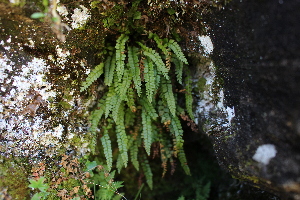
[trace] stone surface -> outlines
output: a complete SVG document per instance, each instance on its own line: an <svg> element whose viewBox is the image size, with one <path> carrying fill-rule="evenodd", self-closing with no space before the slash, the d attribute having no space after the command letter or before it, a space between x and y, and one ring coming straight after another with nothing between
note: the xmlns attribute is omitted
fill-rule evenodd
<svg viewBox="0 0 300 200"><path fill-rule="evenodd" d="M300 92L299 88L300 82L300 46L299 37L300 33L299 14L300 5L298 1L272 1L268 0L262 1L244 1L237 0L230 2L218 15L207 16L207 21L211 28L211 36L214 47L213 58L216 68L216 73L224 90L224 107L234 108L235 115L231 121L231 126L224 126L217 121L224 116L217 112L211 112L208 133L213 141L215 151L220 165L230 171L232 175L239 179L244 180L278 195L283 199L300 199L300 151L299 147L300 135ZM270 145L265 147L271 147L261 149L262 145Z"/></svg>

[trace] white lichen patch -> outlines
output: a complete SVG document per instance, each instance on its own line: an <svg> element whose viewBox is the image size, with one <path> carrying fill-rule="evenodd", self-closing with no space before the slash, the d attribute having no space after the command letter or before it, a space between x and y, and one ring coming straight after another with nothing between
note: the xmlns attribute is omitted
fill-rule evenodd
<svg viewBox="0 0 300 200"><path fill-rule="evenodd" d="M91 16L89 13L88 9L82 5L80 5L81 9L79 8L74 9L74 12L71 17L72 19L71 27L74 29L82 27L87 21Z"/></svg>
<svg viewBox="0 0 300 200"><path fill-rule="evenodd" d="M277 151L275 145L271 144L265 144L258 147L255 154L254 154L252 158L256 161L265 165L268 165L271 159L275 157L277 153Z"/></svg>
<svg viewBox="0 0 300 200"><path fill-rule="evenodd" d="M213 44L210 37L208 36L200 36L198 37L201 43L201 45L204 49L204 53L207 54L211 54L213 51Z"/></svg>
<svg viewBox="0 0 300 200"><path fill-rule="evenodd" d="M2 52L0 60L0 130L1 139L0 142L0 154L12 156L26 156L31 157L40 156L39 154L45 155L45 152L52 155L59 149L62 148L73 150L73 145L80 153L86 153L90 149L87 147L88 141L85 137L87 129L83 127L79 127L80 123L76 122L79 126L74 126L69 122L71 127L66 127L65 123L60 123L68 119L75 108L75 101L78 97L74 96L67 102L70 106L70 110L63 110L61 114L57 112L57 104L54 100L59 94L55 88L57 86L47 81L46 75L50 69L45 60L38 58L32 58L28 56L20 49L14 52L12 47L7 57L7 52ZM57 46L58 61L56 60L58 68L63 66L70 54ZM77 112L85 108L79 107L81 102L77 100L76 108ZM0 44L5 47L9 42L0 41ZM73 143L76 138L76 144ZM68 92L72 96L72 92Z"/></svg>
<svg viewBox="0 0 300 200"><path fill-rule="evenodd" d="M205 89L202 93L201 91L200 99L198 102L196 113L200 113L201 116L207 119L209 118L212 112L219 112L221 116L222 114L224 117L216 119L216 122L224 127L228 127L231 126L231 122L232 120L235 116L235 112L234 107L229 107L224 105L224 92L220 85L220 89L216 92L217 88L213 85L219 83L216 83L216 75L214 63L211 61L207 69L202 73L201 72L201 77L205 79L206 80Z"/></svg>
<svg viewBox="0 0 300 200"><path fill-rule="evenodd" d="M63 6L60 5L56 7L58 8L56 9L59 14L59 15L63 16L67 16L69 14L67 8L66 7L62 5Z"/></svg>

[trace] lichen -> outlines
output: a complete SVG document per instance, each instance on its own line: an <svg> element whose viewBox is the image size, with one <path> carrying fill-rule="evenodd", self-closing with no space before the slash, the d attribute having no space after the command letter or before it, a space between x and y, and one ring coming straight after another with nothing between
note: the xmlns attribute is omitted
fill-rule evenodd
<svg viewBox="0 0 300 200"><path fill-rule="evenodd" d="M199 116L201 120L206 119L212 119L212 115L215 113L219 113L218 117L215 118L209 122L205 122L205 127L206 132L212 131L213 127L221 126L227 129L231 126L231 122L235 115L234 107L229 107L224 105L224 92L222 88L222 84L217 74L217 70L215 65L211 58L213 50L213 44L209 36L199 36L199 39L203 48L202 52L205 57L201 59L205 60L205 64L199 65L197 76L195 77L197 82L199 93L199 98L196 112Z"/></svg>

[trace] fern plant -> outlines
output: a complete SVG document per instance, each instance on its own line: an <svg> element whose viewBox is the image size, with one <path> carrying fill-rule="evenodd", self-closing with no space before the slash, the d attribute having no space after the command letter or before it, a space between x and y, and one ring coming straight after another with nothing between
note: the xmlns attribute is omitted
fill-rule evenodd
<svg viewBox="0 0 300 200"><path fill-rule="evenodd" d="M160 39L157 34L149 33L148 41L154 41L156 45L149 47L144 40L134 42L130 39L130 35L122 34L117 38L115 47L109 52L104 60L92 70L86 79L82 84L81 90L84 91L96 80L104 74L104 83L107 87L107 92L98 102L97 108L93 111L90 117L91 125L90 131L95 135L100 131L102 148L105 156L108 169L111 170L115 161L119 172L123 167L127 167L129 160L134 166L138 170L142 169L145 175L148 186L153 188L152 174L148 159L151 153L151 148L154 143L159 144L164 176L165 172L166 174L168 161L174 167L174 158L178 158L186 174L190 173L183 147L183 132L178 115L188 115L192 118L192 111L191 95L187 98L185 107L187 114L181 113L185 111L177 104L177 94L174 92L176 83L182 84L183 74L183 66L188 63L180 47L176 41L171 39ZM116 149L112 145L111 139L117 140L118 152L116 156L111 153ZM190 86L186 85L187 90L190 94ZM191 84L187 80L186 84Z"/></svg>

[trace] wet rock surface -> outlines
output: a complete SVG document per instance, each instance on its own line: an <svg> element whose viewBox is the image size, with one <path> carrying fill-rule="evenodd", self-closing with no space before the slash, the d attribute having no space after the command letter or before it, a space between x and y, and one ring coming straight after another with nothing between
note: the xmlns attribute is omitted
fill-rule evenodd
<svg viewBox="0 0 300 200"><path fill-rule="evenodd" d="M299 14L300 1L243 1L238 0L230 2L225 9L216 15L207 17L211 28L211 36L214 46L213 59L217 68L217 74L224 82L224 105L235 109L235 116L231 122L231 127L227 130L221 124L211 129L209 133L214 144L214 148L220 165L230 171L232 175L239 179L244 180L273 193L284 199L300 199L300 151L299 147L300 133L300 92L299 88L300 82L300 43L298 37L300 33Z"/></svg>

